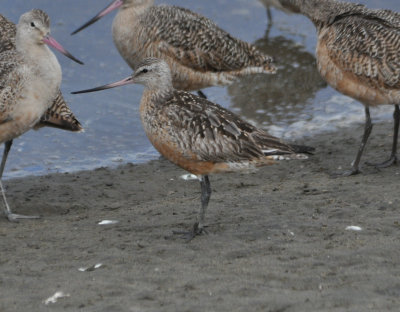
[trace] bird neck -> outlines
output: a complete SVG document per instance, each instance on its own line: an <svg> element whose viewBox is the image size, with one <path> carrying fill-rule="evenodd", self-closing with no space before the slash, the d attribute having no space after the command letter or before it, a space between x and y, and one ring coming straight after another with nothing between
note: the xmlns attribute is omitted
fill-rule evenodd
<svg viewBox="0 0 400 312"><path fill-rule="evenodd" d="M314 24L318 29L326 25L329 25L334 22L337 16L351 12L356 13L364 8L364 6L352 3L333 0L280 0L283 7L295 13L303 14L309 18Z"/></svg>
<svg viewBox="0 0 400 312"><path fill-rule="evenodd" d="M156 113L163 109L163 108L174 95L174 89L168 90L153 90L146 87L143 92L140 104L140 113L142 120L158 114ZM145 125L148 122L144 122Z"/></svg>
<svg viewBox="0 0 400 312"><path fill-rule="evenodd" d="M132 31L136 32L139 30L135 29L140 21L139 17L147 12L147 11L154 3L154 1L134 1L125 4L121 7L114 19L112 25L112 30L114 41L117 47L121 54L129 54L132 45L133 44L129 42L136 36L132 36ZM129 47L129 50L125 51L128 47Z"/></svg>
<svg viewBox="0 0 400 312"><path fill-rule="evenodd" d="M158 97L163 97L174 92L174 88L172 85L172 80L170 80L162 79L164 80L147 82L144 88L145 92L151 93L157 96Z"/></svg>
<svg viewBox="0 0 400 312"><path fill-rule="evenodd" d="M34 41L25 33L18 28L17 27L16 37L15 39L16 49L19 53L24 54L22 55L29 54L29 49L36 49Z"/></svg>

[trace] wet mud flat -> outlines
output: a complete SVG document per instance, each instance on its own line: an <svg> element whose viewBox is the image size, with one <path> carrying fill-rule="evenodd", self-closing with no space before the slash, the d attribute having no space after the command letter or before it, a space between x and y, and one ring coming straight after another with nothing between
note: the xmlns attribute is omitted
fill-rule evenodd
<svg viewBox="0 0 400 312"><path fill-rule="evenodd" d="M317 147L317 152L309 160L281 162L277 165L263 168L253 174L231 174L211 176L211 184L213 192L206 217L209 234L198 237L188 244L171 232L189 228L195 219L200 203L200 189L198 181L184 181L179 177L186 173L163 159L141 165L125 165L115 169L102 168L92 171L17 179L6 181L9 201L16 213L43 215L43 219L12 223L0 218L0 311L244 311L398 311L400 292L400 221L399 166L379 170L363 165L363 175L333 179L329 175L340 167L347 168L354 157L362 131L362 125L306 139L301 142ZM383 161L390 154L392 123L386 122L375 126L363 160ZM119 221L111 224L99 225L104 220Z"/></svg>

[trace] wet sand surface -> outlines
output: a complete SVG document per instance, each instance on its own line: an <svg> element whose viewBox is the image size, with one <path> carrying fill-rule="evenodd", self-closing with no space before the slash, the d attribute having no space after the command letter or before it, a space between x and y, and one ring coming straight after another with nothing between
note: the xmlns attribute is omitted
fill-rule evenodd
<svg viewBox="0 0 400 312"><path fill-rule="evenodd" d="M186 173L163 159L140 165L127 165L112 170L105 168L83 172L6 180L9 201L16 213L41 214L42 219L12 223L0 218L0 311L277 311L398 311L400 291L400 219L399 214L400 196L398 191L400 168L396 166L380 170L365 166L363 174L354 177L331 179L330 174L338 170L339 165L346 169L354 157L362 130L360 125L333 133L326 134L301 142L317 147L317 152L307 161L285 161L252 174L225 174L211 177L212 195L206 219L209 234L198 237L189 243L173 235L172 230L188 229L195 219L200 203L200 189L198 181L183 181L180 176ZM388 122L375 126L363 160L380 161L390 154L392 125ZM66 296L53 303L44 300L61 291ZM97 225L101 220L119 220L115 225ZM350 225L362 227L361 231L345 230Z"/></svg>

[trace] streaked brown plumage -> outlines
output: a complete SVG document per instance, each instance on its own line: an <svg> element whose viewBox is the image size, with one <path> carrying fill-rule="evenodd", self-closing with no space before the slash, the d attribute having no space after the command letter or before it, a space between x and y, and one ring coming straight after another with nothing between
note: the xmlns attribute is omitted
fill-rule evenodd
<svg viewBox="0 0 400 312"><path fill-rule="evenodd" d="M87 23L74 32L75 33L93 23L106 14L116 8L121 7L114 20L112 29L114 42L119 52L132 69L136 68L140 61L147 57L155 57L163 59L168 63L172 71L173 79L173 84L176 89L189 91L196 90L216 85L228 85L239 76L257 73L272 73L276 71L271 62L271 58L257 50L254 46L233 37L210 20L189 10L174 6L154 6L154 0L115 0L112 4Z"/></svg>
<svg viewBox="0 0 400 312"><path fill-rule="evenodd" d="M15 44L16 28L15 24L10 21L0 14L0 53L1 53L8 50L15 49Z"/></svg>
<svg viewBox="0 0 400 312"><path fill-rule="evenodd" d="M319 71L325 80L338 91L359 101L365 105L366 123L362 143L348 175L359 173L359 163L369 135L372 129L369 107L384 104L390 104L395 105L394 120L394 133L391 157L378 166L385 167L397 162L397 141L400 113L399 107L400 101L400 14L389 10L377 10L369 9L362 5L332 0L279 0L281 5L295 13L300 13L308 17L316 26L318 34L318 40L316 52Z"/></svg>
<svg viewBox="0 0 400 312"><path fill-rule="evenodd" d="M52 105L41 118L39 123L34 128L38 128L46 126L77 132L83 131L83 128L80 123L70 109L64 99L60 90L57 96ZM16 25L0 14L0 53L11 50L15 50Z"/></svg>
<svg viewBox="0 0 400 312"><path fill-rule="evenodd" d="M91 92L130 83L139 83L145 85L145 87L140 106L140 113L144 129L150 141L161 154L175 164L196 175L201 179L202 197L202 205L198 221L195 225L191 237L202 232L205 212L211 192L208 176L209 174L244 170L253 170L257 167L271 164L280 159L304 159L305 155L296 153L310 152L312 148L287 144L246 122L233 113L224 108L205 99L184 91L174 90L170 69L165 61L154 58L147 58L140 63L133 76L119 82L97 88L73 93Z"/></svg>

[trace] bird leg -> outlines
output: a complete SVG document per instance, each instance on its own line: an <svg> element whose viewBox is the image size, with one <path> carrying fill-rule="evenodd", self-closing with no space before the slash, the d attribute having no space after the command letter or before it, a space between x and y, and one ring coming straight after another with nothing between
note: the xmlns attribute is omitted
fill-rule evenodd
<svg viewBox="0 0 400 312"><path fill-rule="evenodd" d="M266 9L267 13L268 21L266 33L266 36L268 39L270 31L273 24L273 22L271 10L269 6L267 6L267 11Z"/></svg>
<svg viewBox="0 0 400 312"><path fill-rule="evenodd" d="M7 201L4 188L1 180L4 170L9 151L10 151L13 142L11 139L10 141L6 141L5 144L2 160L0 168L0 186L4 204L5 206L5 214L9 221L17 222L18 219L35 219L40 217L38 216L28 216L16 214L12 213L12 212Z"/></svg>
<svg viewBox="0 0 400 312"><path fill-rule="evenodd" d="M359 166L359 165L361 158L363 152L373 127L370 116L369 107L367 106L366 105L365 110L366 120L364 129L364 133L361 142L360 146L355 159L352 163L352 167L349 171L343 172L345 173L334 174L334 177L341 176L348 176L355 175L360 173Z"/></svg>
<svg viewBox="0 0 400 312"><path fill-rule="evenodd" d="M211 188L208 176L206 175L201 177L200 183L201 187L201 208L199 212L198 220L194 224L192 230L188 232L186 231L175 231L172 233L182 235L188 242L197 236L203 233L207 233L204 227L204 223L205 215L208 205L211 194Z"/></svg>
<svg viewBox="0 0 400 312"><path fill-rule="evenodd" d="M211 188L209 180L208 175L204 175L206 176L202 176L200 183L201 185L201 193L202 191L201 198L201 208L199 213L198 228L200 232L200 234L202 230L203 232L205 215L208 205L211 194Z"/></svg>
<svg viewBox="0 0 400 312"><path fill-rule="evenodd" d="M367 165L376 166L374 167L381 168L385 168L397 163L397 148L398 134L400 119L400 112L399 105L395 105L395 109L393 114L394 124L393 142L392 147L390 158L385 161L381 163L371 163L367 162Z"/></svg>
<svg viewBox="0 0 400 312"><path fill-rule="evenodd" d="M197 91L198 96L202 98L207 99L207 96L200 90Z"/></svg>

